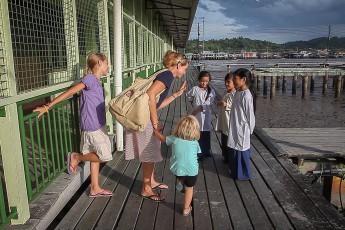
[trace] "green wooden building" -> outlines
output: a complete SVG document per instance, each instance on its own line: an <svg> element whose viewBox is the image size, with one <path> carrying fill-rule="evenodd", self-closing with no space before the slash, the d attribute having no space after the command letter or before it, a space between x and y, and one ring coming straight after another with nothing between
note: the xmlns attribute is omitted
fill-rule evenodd
<svg viewBox="0 0 345 230"><path fill-rule="evenodd" d="M79 142L79 121L78 96L73 97L57 105L47 114L38 119L31 111L38 106L44 104L77 82L82 78L87 56L90 52L98 51L105 53L111 62L109 74L102 79L106 103L124 88L131 84L136 77L145 77L162 67L161 60L166 51L172 49L182 52L188 38L198 2L197 0L45 0L0 0L0 154L0 227L8 223L17 224L24 224L30 217L29 204L66 169L65 161L67 151L78 150ZM123 150L122 128L107 112L107 124L109 133L116 136L116 150Z"/></svg>

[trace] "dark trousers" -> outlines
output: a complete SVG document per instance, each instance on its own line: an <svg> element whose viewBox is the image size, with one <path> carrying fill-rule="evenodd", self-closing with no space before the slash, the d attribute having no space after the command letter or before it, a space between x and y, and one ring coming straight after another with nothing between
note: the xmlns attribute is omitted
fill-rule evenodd
<svg viewBox="0 0 345 230"><path fill-rule="evenodd" d="M199 142L198 140L202 153L197 155L199 156L197 157L204 157L211 156L211 135L210 137L211 133L210 131L201 131L200 133L200 137Z"/></svg>
<svg viewBox="0 0 345 230"><path fill-rule="evenodd" d="M226 135L222 133L221 134L221 140L222 156L223 156L225 160L229 161L229 155L231 151L229 147L227 145L228 135Z"/></svg>
<svg viewBox="0 0 345 230"><path fill-rule="evenodd" d="M232 149L230 147L230 153L228 159L229 165L233 179L238 180L246 180L250 179L252 174L251 175L250 160L251 153L250 149L243 151Z"/></svg>

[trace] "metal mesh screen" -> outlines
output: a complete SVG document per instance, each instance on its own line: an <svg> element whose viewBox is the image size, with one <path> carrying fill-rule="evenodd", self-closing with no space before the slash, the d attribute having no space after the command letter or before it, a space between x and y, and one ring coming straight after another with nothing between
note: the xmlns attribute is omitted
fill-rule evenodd
<svg viewBox="0 0 345 230"><path fill-rule="evenodd" d="M47 1L41 0L24 1L16 0L9 0L8 3L12 42L14 63L16 78L17 89L18 93L24 92L44 87L49 85L72 80L73 76L67 71L69 62L74 60L68 60L68 53L74 52L67 49L67 44L74 41L73 30L73 26L70 26L73 21L73 16L72 11L67 9L72 9L70 1L56 0Z"/></svg>
<svg viewBox="0 0 345 230"><path fill-rule="evenodd" d="M98 20L98 10L97 1L91 0L77 0L76 3L77 24L78 38L79 52L80 60L79 58L81 68L86 68L86 59L87 55L91 52L100 51L100 41L99 37L100 31Z"/></svg>
<svg viewBox="0 0 345 230"><path fill-rule="evenodd" d="M134 67L134 57L135 59L134 52L134 23L131 19L124 15L123 20L123 31L124 35L123 50L123 68L127 68Z"/></svg>
<svg viewBox="0 0 345 230"><path fill-rule="evenodd" d="M136 24L136 55L137 65L141 66L143 63L143 38L142 27L138 24Z"/></svg>
<svg viewBox="0 0 345 230"><path fill-rule="evenodd" d="M115 61L113 60L114 56L114 28L113 30L114 22L113 4L113 2L114 1L110 0L108 2L108 24L109 34L110 52L111 56L110 60ZM112 66L114 66L114 62L113 61Z"/></svg>
<svg viewBox="0 0 345 230"><path fill-rule="evenodd" d="M3 31L3 20L4 22L3 18L1 6L3 4L0 4L0 98L10 97L9 84L8 76L6 72L6 51L4 46L5 41Z"/></svg>

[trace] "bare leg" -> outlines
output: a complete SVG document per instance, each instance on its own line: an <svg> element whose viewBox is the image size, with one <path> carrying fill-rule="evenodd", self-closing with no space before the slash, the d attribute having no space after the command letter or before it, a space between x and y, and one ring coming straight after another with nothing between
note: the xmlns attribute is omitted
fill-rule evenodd
<svg viewBox="0 0 345 230"><path fill-rule="evenodd" d="M153 169L151 177L151 187L154 188L157 186L159 186L160 189L167 189L169 188L167 184L166 186L166 184L157 182L154 177L154 167L153 165Z"/></svg>
<svg viewBox="0 0 345 230"><path fill-rule="evenodd" d="M73 157L75 159L71 162L76 164L76 167L78 165L80 161L90 161L91 181L91 187L90 194L97 194L102 192L105 193L109 194L113 193L109 190L104 189L99 186L99 171L100 163L103 163L103 161L101 161L96 153L80 154L77 153L72 155L72 159Z"/></svg>
<svg viewBox="0 0 345 230"><path fill-rule="evenodd" d="M153 176L154 167L154 163L152 162L144 162L142 163L143 169L143 182L141 194L143 196L148 196L157 195L151 199L157 200L164 199L153 191L151 185L151 180Z"/></svg>
<svg viewBox="0 0 345 230"><path fill-rule="evenodd" d="M190 209L193 196L193 187L189 187L185 186L185 197L184 201L183 214L186 214Z"/></svg>

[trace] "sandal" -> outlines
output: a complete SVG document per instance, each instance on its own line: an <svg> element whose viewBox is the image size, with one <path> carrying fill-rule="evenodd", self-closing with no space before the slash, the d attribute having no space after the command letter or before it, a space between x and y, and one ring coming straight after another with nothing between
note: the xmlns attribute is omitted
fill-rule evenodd
<svg viewBox="0 0 345 230"><path fill-rule="evenodd" d="M157 189L164 190L165 189L169 189L168 185L167 185L163 183L159 183L159 184L151 188L154 189L152 190Z"/></svg>
<svg viewBox="0 0 345 230"><path fill-rule="evenodd" d="M189 216L191 214L192 210L192 206L189 206L189 208L183 208L183 216Z"/></svg>
<svg viewBox="0 0 345 230"><path fill-rule="evenodd" d="M158 202L162 202L166 199L165 198L160 196L156 194L147 196L142 195L142 198L145 199L149 200L153 202L160 203Z"/></svg>

